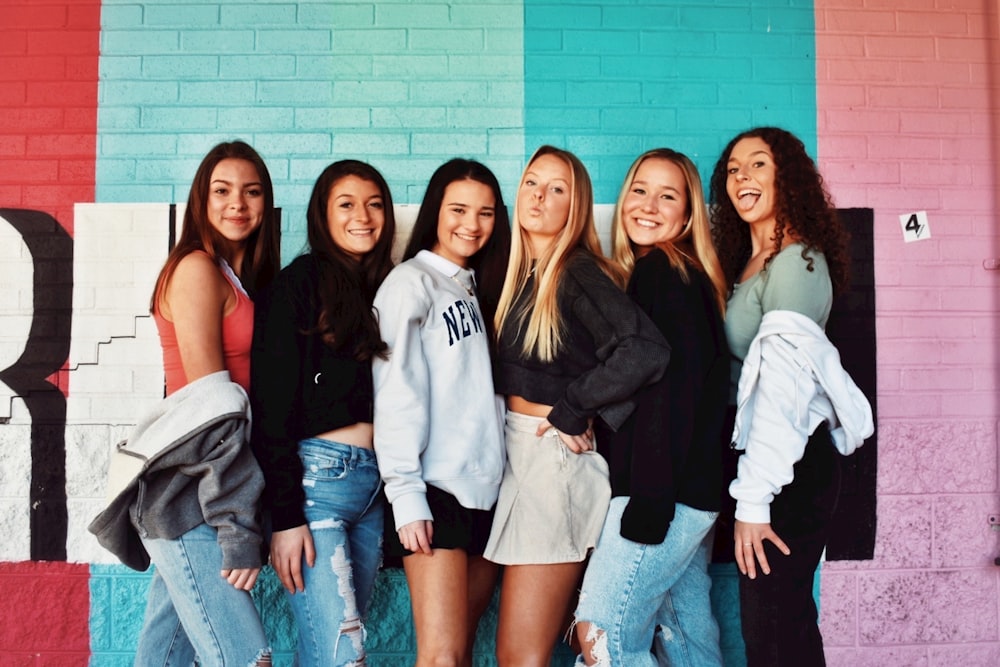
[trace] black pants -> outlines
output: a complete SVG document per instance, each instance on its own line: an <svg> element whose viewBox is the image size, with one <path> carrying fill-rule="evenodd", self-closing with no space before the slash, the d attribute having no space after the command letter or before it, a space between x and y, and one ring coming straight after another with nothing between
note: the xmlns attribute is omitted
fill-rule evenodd
<svg viewBox="0 0 1000 667"><path fill-rule="evenodd" d="M825 546L840 487L840 456L831 441L828 429L824 423L810 437L802 459L794 466L794 480L782 489L771 503L771 527L792 551L787 557L769 542L764 543L771 574L765 575L758 570L757 579L739 576L742 632L745 643L748 667L821 667L825 665L822 639L818 625L818 613L813 597L813 578Z"/></svg>

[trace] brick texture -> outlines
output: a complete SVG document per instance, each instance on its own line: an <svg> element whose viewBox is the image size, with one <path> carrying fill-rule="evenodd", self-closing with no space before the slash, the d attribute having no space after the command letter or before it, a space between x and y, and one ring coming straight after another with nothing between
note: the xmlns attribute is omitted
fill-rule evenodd
<svg viewBox="0 0 1000 667"><path fill-rule="evenodd" d="M626 3L561 3L548 0L526 0L524 44L526 153L545 142L565 146L577 153L590 170L597 202L610 203L616 199L622 175L638 153L659 146L670 146L689 154L707 178L721 149L732 135L755 124L780 124L801 135L810 147L816 134L814 17L808 3L646 3L636 7Z"/></svg>
<svg viewBox="0 0 1000 667"><path fill-rule="evenodd" d="M1000 21L994 1L969 0L845 0L659 3L519 1L264 2L161 0L134 4L115 0L0 0L0 208L43 210L74 236L72 341L65 366L51 381L67 395L65 434L67 559L93 565L29 562L31 419L24 402L4 394L0 410L0 523L0 589L14 592L18 618L0 633L0 649L13 665L84 665L130 665L149 577L110 563L84 530L103 494L102 477L109 447L125 434L130 417L155 398L162 379L154 331L144 316L151 281L164 253L162 229L144 227L143 202L182 202L199 158L215 142L240 136L259 148L269 164L283 211L285 261L298 252L304 240L304 205L313 181L326 163L344 156L365 159L380 167L411 220L432 169L455 153L480 158L496 170L510 202L525 156L544 141L576 150L590 169L603 221L628 161L644 149L667 144L690 154L706 177L727 137L753 124L780 124L800 134L818 160L838 206L874 208L879 400L878 533L873 561L831 563L823 569L821 607L830 665L995 665L1000 647L993 555L1000 554L1000 541L985 519L1000 510L997 498L997 275L982 263L1000 256L997 222L997 104ZM8 226L0 223L0 366L20 356L33 316L32 256ZM397 573L381 579L370 633L373 666L399 665L413 648L405 583ZM728 665L742 664L732 569L715 568L713 596ZM282 665L290 663L295 633L276 582L268 575L256 595ZM926 209L934 236L904 245L898 216ZM477 644L477 665L489 665L491 616ZM69 300L56 289L42 299L45 308L67 309Z"/></svg>
<svg viewBox="0 0 1000 667"><path fill-rule="evenodd" d="M879 433L878 532L874 561L829 564L823 584L823 630L829 639L827 655L830 665L906 664L933 667L995 664L998 629L994 557L1000 554L1000 536L989 527L987 516L1000 510L997 497L998 407L995 381L1000 345L996 330L998 272L984 270L983 260L999 257L997 139L1000 122L997 106L1000 19L994 2L928 2L896 3L868 0L816 0L819 163L838 206L869 206L875 209L875 265L878 314ZM898 216L925 209L933 238L904 244ZM992 61L992 73L980 77L979 63Z"/></svg>
<svg viewBox="0 0 1000 667"><path fill-rule="evenodd" d="M4 194L0 206L41 210L53 215L69 232L73 230L72 209L74 202L92 200L94 195L94 157L96 144L98 63L100 0L80 0L40 4L23 0L3 0L0 4L0 79L0 142L4 164L0 171L0 189ZM91 166L83 169L63 169L61 165L81 161Z"/></svg>
<svg viewBox="0 0 1000 667"><path fill-rule="evenodd" d="M89 569L87 565L44 562L27 562L15 563L1 562L0 574L7 610L4 623L0 624L0 645L4 653L4 664L32 666L46 665L85 666L88 660L90 635L88 624L89 596L88 587ZM49 604L38 604L41 599Z"/></svg>
<svg viewBox="0 0 1000 667"><path fill-rule="evenodd" d="M492 166L505 185L517 179L522 156L492 158L491 133L522 126L523 87L494 88L494 81L521 80L521 41L508 38L522 31L521 3L501 2L478 8L476 4L433 2L339 3L319 2L222 3L148 2L138 14L116 5L107 6L101 41L102 56L100 145L97 153L98 201L184 201L194 163L217 141L240 137L252 143L266 159L276 188L276 200L284 210L283 256L287 261L300 251L305 240L304 209L310 187L324 164L343 157L364 159L384 170L398 202L419 201L433 166L416 171L410 161L415 145L434 167L457 153L473 156ZM299 160L322 160L308 173L291 168ZM457 132L477 131L478 143L451 139ZM160 165L153 171L141 169L152 153Z"/></svg>

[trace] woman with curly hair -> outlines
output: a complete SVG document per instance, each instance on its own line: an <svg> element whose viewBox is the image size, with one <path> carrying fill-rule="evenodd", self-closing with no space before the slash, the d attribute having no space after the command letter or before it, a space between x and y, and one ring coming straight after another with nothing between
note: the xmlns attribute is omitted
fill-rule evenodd
<svg viewBox="0 0 1000 667"><path fill-rule="evenodd" d="M835 292L847 285L847 234L840 225L816 167L799 138L780 128L762 127L743 132L730 141L717 162L711 180L713 235L727 281L732 286L725 325L732 358L730 402L735 406L734 449L743 450L729 492L735 500L734 553L740 576L741 618L749 665L825 665L812 588L813 577L826 543L840 484L838 452L849 455L871 431L870 406L839 365L839 355L823 334Z"/></svg>

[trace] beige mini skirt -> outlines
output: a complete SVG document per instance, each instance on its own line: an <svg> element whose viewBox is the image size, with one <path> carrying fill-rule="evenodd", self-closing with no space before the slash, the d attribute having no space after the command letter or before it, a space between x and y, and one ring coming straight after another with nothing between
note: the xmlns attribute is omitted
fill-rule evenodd
<svg viewBox="0 0 1000 667"><path fill-rule="evenodd" d="M541 437L534 435L543 418L507 411L505 429L507 460L491 532L484 555L489 560L503 565L582 562L596 543L602 529L611 496L607 461L595 451L576 455L563 444L554 428L550 429Z"/></svg>

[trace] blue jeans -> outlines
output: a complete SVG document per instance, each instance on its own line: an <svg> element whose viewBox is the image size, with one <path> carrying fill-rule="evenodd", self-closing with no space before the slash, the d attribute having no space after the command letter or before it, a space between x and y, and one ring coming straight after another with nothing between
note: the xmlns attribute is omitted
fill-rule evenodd
<svg viewBox="0 0 1000 667"><path fill-rule="evenodd" d="M287 593L299 632L297 660L302 667L321 666L325 667L363 665L365 660L363 618L367 610L380 564L383 523L383 506L380 493L381 483L374 452L367 449L310 437L299 442L299 455L304 467L303 485L306 497L305 512L316 552L315 567L303 566L304 592Z"/></svg>
<svg viewBox="0 0 1000 667"><path fill-rule="evenodd" d="M617 497L612 499L601 537L587 567L575 616L578 621L591 623L590 637L598 636L593 653L598 665L640 667L668 664L672 666L708 667L722 664L718 627L711 610L710 596L711 580L707 572L714 524L718 513L699 510L678 503L665 540L660 544L650 545L633 542L620 536L621 517L629 498ZM604 636L594 635L599 630Z"/></svg>
<svg viewBox="0 0 1000 667"><path fill-rule="evenodd" d="M134 663L144 667L191 666L196 656L201 667L243 667L256 664L258 659L270 653L259 615L248 592L238 590L221 577L222 555L215 528L203 523L175 539L142 539L156 569L150 587L145 618Z"/></svg>

